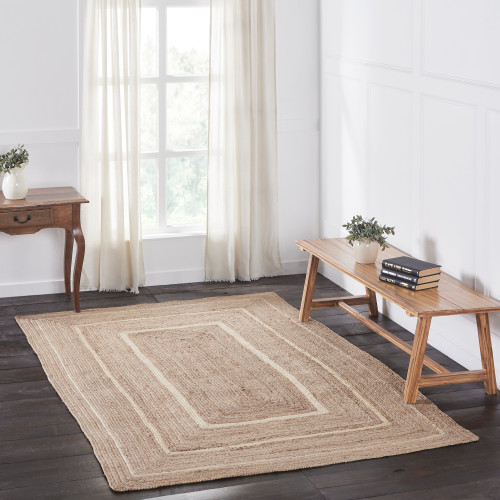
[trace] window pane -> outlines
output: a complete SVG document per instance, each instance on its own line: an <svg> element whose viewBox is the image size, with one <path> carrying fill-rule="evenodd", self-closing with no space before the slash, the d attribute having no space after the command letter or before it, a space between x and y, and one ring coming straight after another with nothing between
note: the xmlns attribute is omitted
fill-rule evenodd
<svg viewBox="0 0 500 500"><path fill-rule="evenodd" d="M173 150L198 149L206 149L208 141L208 83L200 82L184 83L167 84L167 148Z"/></svg>
<svg viewBox="0 0 500 500"><path fill-rule="evenodd" d="M157 86L153 84L141 84L140 107L140 132L141 152L152 152L158 150L158 99Z"/></svg>
<svg viewBox="0 0 500 500"><path fill-rule="evenodd" d="M207 75L209 64L209 42L210 16L208 7L173 7L167 9L167 72L171 75Z"/></svg>
<svg viewBox="0 0 500 500"><path fill-rule="evenodd" d="M167 225L176 225L202 223L206 221L207 174L207 156L199 156L201 157L169 158L167 168Z"/></svg>
<svg viewBox="0 0 500 500"><path fill-rule="evenodd" d="M158 76L158 38L157 9L144 7L141 11L141 76L145 77Z"/></svg>
<svg viewBox="0 0 500 500"><path fill-rule="evenodd" d="M142 159L141 164L140 180L141 188L141 209L142 223L143 227L154 227L158 225L157 214L157 161L153 159Z"/></svg>

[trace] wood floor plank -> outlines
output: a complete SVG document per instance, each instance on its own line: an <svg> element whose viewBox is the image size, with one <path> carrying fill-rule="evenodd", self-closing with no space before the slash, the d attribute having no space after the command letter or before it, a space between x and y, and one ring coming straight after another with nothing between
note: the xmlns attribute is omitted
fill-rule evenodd
<svg viewBox="0 0 500 500"><path fill-rule="evenodd" d="M55 414L49 417L42 417L37 421L32 418L20 417L18 418L4 419L0 422L0 443L7 441L25 440L44 437L67 435L68 434L81 434L80 426L72 416L68 414ZM47 447L52 446L50 440ZM20 425L19 421L20 421L26 425Z"/></svg>
<svg viewBox="0 0 500 500"><path fill-rule="evenodd" d="M42 485L0 490L0 499L11 500L85 500L106 500L110 499L141 500L160 497L160 493L159 489L115 493L109 487L108 483L104 477L91 478L78 480L46 483Z"/></svg>
<svg viewBox="0 0 500 500"><path fill-rule="evenodd" d="M0 345L0 366L7 369L14 368L10 364L12 360L10 359L2 359L5 358L10 358L22 356L24 357L35 356L33 349L28 345L20 347L13 347L9 349L3 349Z"/></svg>
<svg viewBox="0 0 500 500"><path fill-rule="evenodd" d="M9 306L15 305L24 306L32 304L37 304L62 303L71 302L71 299L66 298L65 293L60 293L56 294L35 295L12 297L5 297L0 300L0 316L2 316L2 307ZM87 291L80 291L80 302L82 303L88 300L118 298L129 297L137 294L126 292L109 292ZM138 295L151 295L149 289L145 287L140 287Z"/></svg>
<svg viewBox="0 0 500 500"><path fill-rule="evenodd" d="M476 407L451 410L447 411L447 414L460 425L473 431L476 429L481 428L500 427L500 404L496 405L480 406ZM500 429L493 429L491 432L498 433Z"/></svg>
<svg viewBox="0 0 500 500"><path fill-rule="evenodd" d="M323 500L323 497L317 490L305 477L295 476L294 478L286 480L273 480L229 486L221 488L204 490L188 493L183 493L162 497L165 500L232 500L236 499L255 500Z"/></svg>
<svg viewBox="0 0 500 500"><path fill-rule="evenodd" d="M69 311L73 310L73 303L68 299L64 301L44 303L37 302L28 304L18 304L1 307L1 314L13 317L18 316L32 315L53 312ZM110 307L116 307L140 304L153 303L157 302L152 294L143 294L141 295L128 294L110 298L96 298L88 299L81 303L82 310L95 308Z"/></svg>
<svg viewBox="0 0 500 500"><path fill-rule="evenodd" d="M12 400L0 402L0 424L5 423L9 419L25 419L25 421L21 421L20 425L25 425L27 420L38 423L40 418L52 418L56 415L63 414L70 414L68 409L62 402L58 396L54 396L49 398L34 399Z"/></svg>
<svg viewBox="0 0 500 500"><path fill-rule="evenodd" d="M441 487L453 484L458 480L469 481L481 480L495 475L500 458L499 440L500 433L492 437L489 428L477 431L480 441L462 445L379 459L306 470L304 472L315 486L328 498L365 498L369 493L374 496L383 494L396 493L421 489L424 483L427 487Z"/></svg>
<svg viewBox="0 0 500 500"><path fill-rule="evenodd" d="M483 386L480 388L468 389L460 391L448 392L441 392L434 394L429 394L429 399L435 403L442 411L445 411L468 408L489 406L491 405L498 406L499 399L498 396L490 395L485 394Z"/></svg>
<svg viewBox="0 0 500 500"><path fill-rule="evenodd" d="M0 468L0 491L2 490L34 486L43 486L47 484L61 482L65 478L71 478L71 480L77 480L93 478L98 478L103 476L102 470L97 460L93 454L86 454L60 458L45 458L41 460L35 461L18 462L9 464L3 464Z"/></svg>
<svg viewBox="0 0 500 500"><path fill-rule="evenodd" d="M28 342L16 342L2 341L0 348L0 359L10 357L24 356L33 354L33 351Z"/></svg>
<svg viewBox="0 0 500 500"><path fill-rule="evenodd" d="M281 481L288 482L306 479L302 471L285 471L283 472L276 472L251 476L224 478L216 480L182 485L175 485L161 488L161 494L167 496L184 493L190 493L205 490L214 490L222 488L227 488L232 486L249 484L272 481L274 482Z"/></svg>
<svg viewBox="0 0 500 500"><path fill-rule="evenodd" d="M412 492L421 489L423 484L429 489L439 489L444 493L454 488L459 481L476 482L490 479L496 473L492 467L480 467L475 465L459 469L458 467L436 467L432 470L426 470L422 467L418 476L408 477L403 469L397 469L392 475L382 477L378 480L371 482L358 482L354 484L336 486L319 490L326 500L349 500L391 494L398 498L404 493ZM444 496L443 499L452 499L452 496Z"/></svg>
<svg viewBox="0 0 500 500"><path fill-rule="evenodd" d="M18 440L3 441L0 450L0 464L7 464L57 458L93 454L92 448L89 442L81 432L77 432L72 434L63 434Z"/></svg>
<svg viewBox="0 0 500 500"><path fill-rule="evenodd" d="M487 464L482 451L468 458L469 460L457 460L456 453L440 454L441 461L430 458L418 464L402 457L400 461L390 469L374 466L370 471L358 472L348 476L337 474L333 485L326 487L318 486L318 482L313 482L325 498L339 500L391 494L398 494L421 489L423 484L428 488L441 488L445 490L459 482L481 481L495 476L496 468L491 463ZM499 456L494 447L487 447L483 450L488 453L491 461L498 464ZM470 458L475 458L471 463ZM447 463L443 460L447 458Z"/></svg>
<svg viewBox="0 0 500 500"><path fill-rule="evenodd" d="M401 493L386 495L365 497L365 499L378 500L447 500L451 499L456 500L498 500L500 497L500 478L490 478L488 479L466 483L461 482L451 485L432 489L428 488Z"/></svg>
<svg viewBox="0 0 500 500"><path fill-rule="evenodd" d="M0 356L0 370L5 370L34 367L41 365L37 356L30 347L28 347L22 351L26 353L26 354L7 356Z"/></svg>
<svg viewBox="0 0 500 500"><path fill-rule="evenodd" d="M45 380L47 377L41 366L34 366L36 367L18 368L8 369L0 371L0 384L4 384L22 382L36 381Z"/></svg>
<svg viewBox="0 0 500 500"><path fill-rule="evenodd" d="M0 384L0 402L18 400L32 399L49 398L56 396L56 392L50 383L46 380L27 382L23 382L7 384Z"/></svg>

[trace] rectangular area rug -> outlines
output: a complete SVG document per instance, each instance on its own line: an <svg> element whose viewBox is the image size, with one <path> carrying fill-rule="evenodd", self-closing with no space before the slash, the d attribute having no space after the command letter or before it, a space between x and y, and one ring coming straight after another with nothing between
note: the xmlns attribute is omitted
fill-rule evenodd
<svg viewBox="0 0 500 500"><path fill-rule="evenodd" d="M119 491L142 489L228 477L297 469L406 453L475 441L477 437L458 425L421 394L414 406L403 403L404 381L387 367L316 321L299 323L297 310L273 293L266 293L146 305L48 314L16 318L38 355L48 378L87 436L112 489Z"/></svg>

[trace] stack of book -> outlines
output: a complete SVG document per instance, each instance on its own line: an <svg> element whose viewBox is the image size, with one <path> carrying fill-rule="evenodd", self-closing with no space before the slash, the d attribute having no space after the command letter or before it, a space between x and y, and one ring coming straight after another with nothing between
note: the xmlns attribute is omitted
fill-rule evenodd
<svg viewBox="0 0 500 500"><path fill-rule="evenodd" d="M381 272L379 279L382 281L413 290L418 291L437 287L440 277L440 266L439 265L423 261L407 256L383 260Z"/></svg>

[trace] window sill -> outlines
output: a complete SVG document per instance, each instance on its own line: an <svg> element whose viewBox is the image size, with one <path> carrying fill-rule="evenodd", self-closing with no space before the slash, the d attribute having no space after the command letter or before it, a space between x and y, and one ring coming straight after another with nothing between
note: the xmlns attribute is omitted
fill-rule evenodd
<svg viewBox="0 0 500 500"><path fill-rule="evenodd" d="M198 231L194 230L192 231L181 232L161 233L155 233L143 234L142 237L143 240L169 239L174 238L181 238L202 237L206 237L206 231L202 230Z"/></svg>

